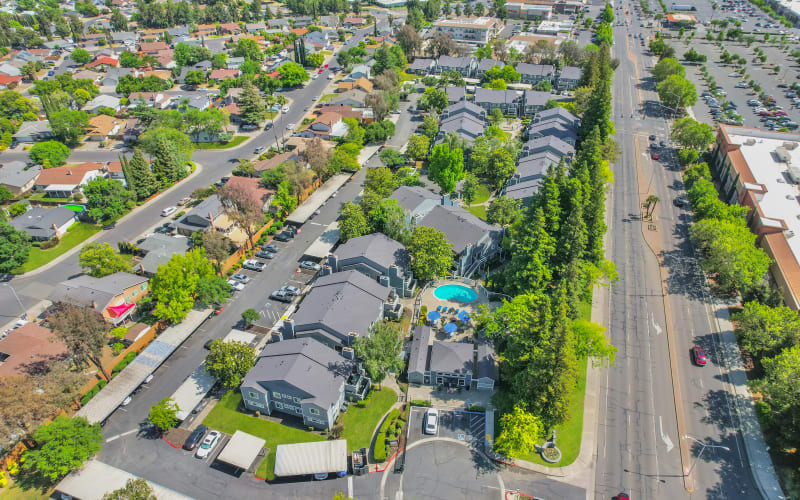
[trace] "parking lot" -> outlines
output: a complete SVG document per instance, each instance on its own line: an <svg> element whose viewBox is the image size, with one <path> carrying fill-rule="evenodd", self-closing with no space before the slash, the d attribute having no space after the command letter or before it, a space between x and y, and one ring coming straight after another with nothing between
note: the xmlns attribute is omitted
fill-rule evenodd
<svg viewBox="0 0 800 500"><path fill-rule="evenodd" d="M424 429L424 421L427 408L413 407L410 412L408 437L407 446L414 442L435 437L455 439L468 443L472 443L476 440L475 444L482 445L481 441L484 435L485 423L484 413L437 409L439 416L436 434L425 434Z"/></svg>

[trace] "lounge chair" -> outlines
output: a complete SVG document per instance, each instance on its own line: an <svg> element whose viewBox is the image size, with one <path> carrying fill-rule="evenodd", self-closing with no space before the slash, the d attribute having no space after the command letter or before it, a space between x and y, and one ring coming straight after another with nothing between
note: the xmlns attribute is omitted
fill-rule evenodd
<svg viewBox="0 0 800 500"><path fill-rule="evenodd" d="M459 309L455 309L454 314L458 315L459 311Z"/></svg>
<svg viewBox="0 0 800 500"><path fill-rule="evenodd" d="M440 305L436 307L436 310L437 312L441 312L441 308L442 306Z"/></svg>

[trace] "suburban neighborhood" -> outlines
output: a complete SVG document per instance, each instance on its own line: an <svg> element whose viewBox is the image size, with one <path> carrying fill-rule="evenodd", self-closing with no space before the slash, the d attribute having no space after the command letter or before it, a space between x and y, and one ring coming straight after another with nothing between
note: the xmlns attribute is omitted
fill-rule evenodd
<svg viewBox="0 0 800 500"><path fill-rule="evenodd" d="M800 373L800 222L800 169L791 158L800 143L800 14L789 0L691 0L689 4L642 1L514 0L241 1L11 0L0 8L0 499L425 498L558 499L795 498L800 480L797 380Z"/></svg>

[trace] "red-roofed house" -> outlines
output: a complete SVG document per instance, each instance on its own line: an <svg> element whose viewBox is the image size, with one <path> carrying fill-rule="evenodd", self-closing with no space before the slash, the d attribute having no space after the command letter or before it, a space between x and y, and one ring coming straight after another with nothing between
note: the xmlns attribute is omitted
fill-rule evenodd
<svg viewBox="0 0 800 500"><path fill-rule="evenodd" d="M115 179L121 181L127 188L127 183L124 175L120 161L111 161L106 165L106 169L108 173L110 179Z"/></svg>
<svg viewBox="0 0 800 500"><path fill-rule="evenodd" d="M117 67L119 63L119 59L108 56L102 56L87 64L86 64L85 68L94 68L102 66L110 66Z"/></svg>
<svg viewBox="0 0 800 500"><path fill-rule="evenodd" d="M197 35L214 35L218 32L215 24L204 24L202 25L198 25Z"/></svg>
<svg viewBox="0 0 800 500"><path fill-rule="evenodd" d="M0 377L15 376L33 373L42 369L44 364L54 361L63 360L69 357L69 351L66 345L55 336L52 331L34 323L28 323L11 331L0 343Z"/></svg>
<svg viewBox="0 0 800 500"><path fill-rule="evenodd" d="M290 30L292 34L293 33L298 36L303 36L307 34L308 33L308 29L304 27L300 28L295 28Z"/></svg>
<svg viewBox="0 0 800 500"><path fill-rule="evenodd" d="M12 76L8 75L0 74L0 89L6 89L13 88L18 85L22 78L22 76Z"/></svg>
<svg viewBox="0 0 800 500"><path fill-rule="evenodd" d="M230 78L237 78L242 72L238 69L214 69L210 74L208 80L222 81Z"/></svg>
<svg viewBox="0 0 800 500"><path fill-rule="evenodd" d="M353 17L347 17L342 21L342 26L346 28L350 28L363 25L365 22L364 18L352 16Z"/></svg>
<svg viewBox="0 0 800 500"><path fill-rule="evenodd" d="M160 51L169 49L169 46L165 43L161 41L157 41L155 42L148 42L140 44L140 51L145 54L155 55Z"/></svg>
<svg viewBox="0 0 800 500"><path fill-rule="evenodd" d="M72 166L68 165L43 170L35 182L34 190L40 192L46 192L49 198L68 198L72 196L90 181L98 177L104 177L104 163L87 162L81 164Z"/></svg>
<svg viewBox="0 0 800 500"><path fill-rule="evenodd" d="M231 34L236 35L242 33L242 30L239 24L231 22L232 23L224 23L220 24L220 32L223 34Z"/></svg>
<svg viewBox="0 0 800 500"><path fill-rule="evenodd" d="M231 103L222 108L228 111L229 115L230 123L238 123L240 120L240 110L238 104L234 103Z"/></svg>
<svg viewBox="0 0 800 500"><path fill-rule="evenodd" d="M320 114L310 126L302 131L296 134L301 137L319 137L323 139L329 139L337 137L342 137L348 133L348 126L342 121L342 116L337 113L330 112L326 112Z"/></svg>
<svg viewBox="0 0 800 500"><path fill-rule="evenodd" d="M276 191L265 188L260 184L260 179L247 177L232 176L226 184L226 188L240 188L247 193L248 197L250 198L261 206L262 211L267 212L273 197Z"/></svg>

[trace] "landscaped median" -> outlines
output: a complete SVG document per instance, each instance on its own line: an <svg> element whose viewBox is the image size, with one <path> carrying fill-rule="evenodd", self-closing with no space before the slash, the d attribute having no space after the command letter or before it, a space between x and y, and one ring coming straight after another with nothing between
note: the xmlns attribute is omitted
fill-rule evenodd
<svg viewBox="0 0 800 500"><path fill-rule="evenodd" d="M226 149L230 149L236 147L244 142L251 137L242 135L240 136L234 136L230 141L222 142L206 142L196 143L195 146L196 149L205 150Z"/></svg>
<svg viewBox="0 0 800 500"><path fill-rule="evenodd" d="M325 440L326 436L321 433L283 425L239 410L242 397L238 391L231 391L224 395L203 421L204 425L231 435L239 430L264 439L268 453L257 469L256 476L270 480L275 479L274 473L275 453L278 445L319 441ZM356 403L351 403L346 413L340 416L340 420L344 427L340 438L347 440L348 449L352 450L369 447L372 434L382 417L396 401L397 395L393 390L384 387L382 391L372 390L363 407Z"/></svg>
<svg viewBox="0 0 800 500"><path fill-rule="evenodd" d="M31 271L50 262L56 258L82 243L101 230L101 226L80 222L78 222L68 229L56 246L46 249L34 246L30 248L29 258L27 262L12 271L15 274L20 274Z"/></svg>

